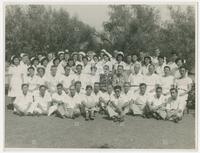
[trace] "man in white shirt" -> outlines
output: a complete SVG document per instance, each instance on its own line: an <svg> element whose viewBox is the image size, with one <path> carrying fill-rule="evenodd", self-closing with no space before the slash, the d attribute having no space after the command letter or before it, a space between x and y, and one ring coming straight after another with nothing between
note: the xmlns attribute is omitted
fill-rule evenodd
<svg viewBox="0 0 200 153"><path fill-rule="evenodd" d="M80 113L81 101L80 97L78 97L76 93L75 86L73 85L72 84L69 88L69 95L68 93L65 105L65 115L67 118L71 118L74 119L74 118L79 116L81 112Z"/></svg>
<svg viewBox="0 0 200 153"><path fill-rule="evenodd" d="M150 94L153 94L155 92L155 88L159 85L160 85L160 77L156 74L155 73L155 66L151 64L150 66L149 64L148 72L144 77L144 82L147 86L146 92Z"/></svg>
<svg viewBox="0 0 200 153"><path fill-rule="evenodd" d="M175 85L177 86L179 95L183 100L181 104L180 104L182 108L182 110L184 110L186 106L186 102L188 98L188 93L191 91L192 87L192 79L187 76L186 73L186 68L183 66L182 65L179 69L180 74L181 76L177 79L175 81Z"/></svg>
<svg viewBox="0 0 200 153"><path fill-rule="evenodd" d="M154 94L152 97L149 97L150 100L148 102L146 106L147 106L146 109L146 115L148 118L151 117L155 117L156 119L160 119L159 110L160 112L160 110L164 105L166 101L166 97L162 94L162 87L157 87L156 90L155 96Z"/></svg>
<svg viewBox="0 0 200 153"><path fill-rule="evenodd" d="M170 90L173 86L174 88L175 81L174 83L175 79L174 76L171 75L170 67L169 66L165 66L164 69L164 74L160 79L161 83L160 84L163 90L163 94L166 96L169 96L170 94Z"/></svg>
<svg viewBox="0 0 200 153"><path fill-rule="evenodd" d="M19 115L21 116L22 115L28 115L32 104L33 102L33 96L29 91L28 93L28 89L29 85L27 84L22 84L21 89L23 90L19 91L20 93L16 98L14 101L14 112Z"/></svg>
<svg viewBox="0 0 200 153"><path fill-rule="evenodd" d="M128 79L128 83L129 81L131 84L131 86L134 92L140 91L139 90L139 85L142 83L144 83L144 76L140 73L140 69L141 65L139 64L135 64L134 69L134 73L132 72L129 77Z"/></svg>
<svg viewBox="0 0 200 153"><path fill-rule="evenodd" d="M45 85L47 86L48 90L50 93L51 94L56 93L57 89L57 85L60 83L62 83L62 79L61 75L57 74L57 67L54 65L52 65L51 68L51 73L49 75L45 75Z"/></svg>
<svg viewBox="0 0 200 153"><path fill-rule="evenodd" d="M100 105L100 109L103 110L99 112L104 113L106 112L106 109L114 93L113 92L113 88L112 84L108 84L107 86L107 90L106 91L108 92L104 92L100 98L99 101Z"/></svg>
<svg viewBox="0 0 200 153"><path fill-rule="evenodd" d="M53 115L51 114L56 113L57 116L61 118L65 118L65 111L66 113L65 106L67 97L65 92L63 92L63 86L62 84L58 84L57 87L57 92L52 94L52 106L49 107L49 109L48 116Z"/></svg>
<svg viewBox="0 0 200 153"><path fill-rule="evenodd" d="M91 65L92 64L88 63L88 58L89 57L85 56L81 59L83 59L83 65L82 70L82 74L90 74L91 72Z"/></svg>
<svg viewBox="0 0 200 153"><path fill-rule="evenodd" d="M97 105L98 105L96 101L96 99L92 93L93 90L91 85L87 85L86 88L86 93L82 98L82 104L84 108L85 114L85 119L87 122L90 118L90 120L94 120L95 115L94 114L96 110Z"/></svg>
<svg viewBox="0 0 200 153"><path fill-rule="evenodd" d="M173 121L176 123L181 120L183 115L183 111L181 107L182 98L179 96L178 95L178 90L176 88L172 88L171 90L170 88L170 93L171 95L167 100L165 105L159 113L162 118L165 119Z"/></svg>
<svg viewBox="0 0 200 153"><path fill-rule="evenodd" d="M29 92L34 93L38 88L39 87L38 84L37 79L38 81L36 74L35 76L35 71L34 67L29 67L28 69L29 75L25 77L24 82L25 83L29 84Z"/></svg>
<svg viewBox="0 0 200 153"><path fill-rule="evenodd" d="M155 66L155 70L156 72L159 76L163 76L164 74L164 68L166 65L164 62L164 56L158 56L158 62Z"/></svg>
<svg viewBox="0 0 200 153"><path fill-rule="evenodd" d="M78 72L72 75L73 79L73 83L77 82L75 81L80 81L82 85L83 89L85 89L86 85L86 83L88 79L87 75L82 73L82 65L78 64L77 66L76 64L76 71Z"/></svg>
<svg viewBox="0 0 200 153"><path fill-rule="evenodd" d="M115 122L117 121L122 122L124 121L124 116L125 116L127 112L126 109L129 105L129 104L125 99L123 94L121 94L122 91L121 86L115 86L114 88L114 92L115 92L111 98L111 99L107 107L107 111L110 118Z"/></svg>
<svg viewBox="0 0 200 153"><path fill-rule="evenodd" d="M71 85L72 85L72 82L73 78L71 74L70 76L70 72L71 70L69 65L66 65L64 68L65 73L64 74L63 76L62 74L62 80L63 88L66 93L66 95L69 91L68 90Z"/></svg>
<svg viewBox="0 0 200 153"><path fill-rule="evenodd" d="M42 114L47 115L48 113L48 112L50 105L51 101L52 101L50 93L47 90L46 92L47 88L45 85L40 85L39 90L38 89L36 93L35 91L34 97L34 101L35 107L34 112L38 113L39 114L44 115Z"/></svg>
<svg viewBox="0 0 200 153"><path fill-rule="evenodd" d="M146 107L145 109L147 103L148 103L150 97L149 96L149 95L146 90L147 86L145 83L141 83L139 87L140 89L141 90L137 93L135 95L133 99L133 103L130 103L130 110L132 111L133 115L139 115L144 117L146 112L145 111Z"/></svg>

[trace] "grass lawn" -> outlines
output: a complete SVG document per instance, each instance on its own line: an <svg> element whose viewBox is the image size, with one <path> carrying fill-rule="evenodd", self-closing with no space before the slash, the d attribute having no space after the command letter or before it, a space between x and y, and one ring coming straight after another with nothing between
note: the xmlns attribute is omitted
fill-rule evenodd
<svg viewBox="0 0 200 153"><path fill-rule="evenodd" d="M8 148L117 148L150 149L195 149L195 122L194 111L191 111L191 113L184 116L183 120L178 123L174 123L169 121L164 121L152 119L144 119L139 117L127 116L124 123L119 124L106 119L102 115L98 115L94 121L85 121L84 118L80 117L74 120L57 118L52 116L50 117L43 116L39 117L34 117L28 116L20 117L13 114L11 110L6 110L5 115L5 147ZM6 98L6 104L8 101Z"/></svg>

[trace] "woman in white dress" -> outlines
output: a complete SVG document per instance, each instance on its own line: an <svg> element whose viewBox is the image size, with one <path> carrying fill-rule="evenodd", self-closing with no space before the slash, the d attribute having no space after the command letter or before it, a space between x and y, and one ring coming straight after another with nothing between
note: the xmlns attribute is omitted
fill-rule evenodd
<svg viewBox="0 0 200 153"><path fill-rule="evenodd" d="M8 93L8 97L12 98L11 99L11 102L13 102L16 97L17 97L20 92L18 91L21 91L21 86L23 82L24 78L23 70L21 66L20 65L20 61L18 57L16 56L12 56L11 59L11 64L8 71L8 76L10 77L10 81Z"/></svg>

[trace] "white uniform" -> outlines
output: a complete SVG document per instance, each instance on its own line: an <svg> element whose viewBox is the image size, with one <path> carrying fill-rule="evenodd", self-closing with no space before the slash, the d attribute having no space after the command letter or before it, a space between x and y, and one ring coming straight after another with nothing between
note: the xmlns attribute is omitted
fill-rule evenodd
<svg viewBox="0 0 200 153"><path fill-rule="evenodd" d="M100 98L104 97L103 96L103 94L100 90L98 93L93 93L95 92L92 93L95 99L95 102L98 103L99 103Z"/></svg>
<svg viewBox="0 0 200 153"><path fill-rule="evenodd" d="M69 89L69 88L72 83L73 78L72 75L65 76L67 75L62 75L61 77L61 81L63 85L64 88Z"/></svg>
<svg viewBox="0 0 200 153"><path fill-rule="evenodd" d="M150 97L149 96L150 100L149 101L152 108L162 105L165 101L166 103L166 97L163 95L162 95L158 98L156 94L154 95Z"/></svg>
<svg viewBox="0 0 200 153"><path fill-rule="evenodd" d="M22 61L20 61L20 65L22 72L25 76L28 74L28 65L24 64L24 62Z"/></svg>
<svg viewBox="0 0 200 153"><path fill-rule="evenodd" d="M53 77L50 73L50 75L46 76L48 75L45 75L45 84L47 85L48 89L51 94L56 92L57 90L57 85L60 83L62 83L62 76L58 74L57 74L54 76Z"/></svg>
<svg viewBox="0 0 200 153"><path fill-rule="evenodd" d="M36 105L35 111L41 114L41 113L45 113L47 112L49 103L52 101L50 93L47 91L45 93L44 97L42 97L38 89L36 93L35 91L34 97L34 101L36 102L33 102L37 104ZM40 107L38 106L39 104L40 106ZM42 108L42 109L40 108L41 106ZM44 110L45 112L42 111Z"/></svg>
<svg viewBox="0 0 200 153"><path fill-rule="evenodd" d="M126 63L122 61L120 63L116 62L114 65L114 69L117 70L118 66L121 65L122 65L124 69L126 67Z"/></svg>
<svg viewBox="0 0 200 153"><path fill-rule="evenodd" d="M39 86L41 85L45 85L45 79L46 81L45 76L45 74L43 77L37 76L37 81L36 81Z"/></svg>
<svg viewBox="0 0 200 153"><path fill-rule="evenodd" d="M129 79L128 77L128 82L132 83L131 84L131 86L134 86L132 88L134 91L135 92L139 91L139 85L142 83L144 83L144 76L140 73L136 74L130 74Z"/></svg>
<svg viewBox="0 0 200 153"><path fill-rule="evenodd" d="M185 78L177 79L176 78L175 83L178 88L178 93L179 95L185 93L183 92L188 91L188 86L192 84L192 79L188 77L183 77ZM180 96L183 100L181 104L183 108L184 109L186 105L186 101L188 97L188 94L184 94L186 95Z"/></svg>
<svg viewBox="0 0 200 153"><path fill-rule="evenodd" d="M85 111L91 110L92 111L96 111L97 110L95 106L96 106L97 102L96 104L96 97L92 94L89 96L85 94L82 98L82 102L84 103L85 107Z"/></svg>
<svg viewBox="0 0 200 153"><path fill-rule="evenodd" d="M153 91L154 93L157 84L160 84L161 80L160 82L160 78L157 74L153 73L152 75L148 75L148 74L144 76L144 83L146 83L147 87L146 92L152 93Z"/></svg>
<svg viewBox="0 0 200 153"><path fill-rule="evenodd" d="M58 103L53 104L49 109L48 116L50 116L53 112L58 111L60 112L60 114L64 115L65 113L64 109L64 105L68 102L66 102L67 98L67 96L63 91L61 95L56 92L57 93L53 93L52 96L52 102L54 102L58 101L63 102L63 104L61 107L60 106ZM62 106L63 106L63 108L61 109L60 109Z"/></svg>
<svg viewBox="0 0 200 153"><path fill-rule="evenodd" d="M76 74L72 75L72 76L74 82L79 81L81 82L82 86L82 87L84 90L86 86L86 82L88 79L88 75L82 73L79 75L80 74Z"/></svg>
<svg viewBox="0 0 200 153"><path fill-rule="evenodd" d="M85 74L90 74L91 72L91 64L89 62L87 65L83 65L82 73Z"/></svg>
<svg viewBox="0 0 200 153"><path fill-rule="evenodd" d="M118 98L114 93L113 96L112 96L110 101L112 102L112 103L111 103L107 106L107 110L110 117L117 116L119 115L117 111L116 113L116 108L114 108L112 104L113 103L119 108L122 108L127 102L124 95L122 93ZM126 107L122 113L125 115L129 110L129 107Z"/></svg>
<svg viewBox="0 0 200 153"><path fill-rule="evenodd" d="M130 106L130 108L133 112L134 114L138 115L142 115L144 113L144 109L147 103L149 103L149 99L150 97L148 93L146 93L143 95L139 93L136 93L136 94L133 99L134 102L133 105Z"/></svg>
<svg viewBox="0 0 200 153"><path fill-rule="evenodd" d="M135 95L134 90L130 89L129 90L126 94L125 91L123 94L125 102L129 102L133 100Z"/></svg>
<svg viewBox="0 0 200 153"><path fill-rule="evenodd" d="M155 66L155 70L156 72L159 76L163 76L164 74L164 67L167 65L163 63L161 66L158 64Z"/></svg>
<svg viewBox="0 0 200 153"><path fill-rule="evenodd" d="M173 76L169 75L170 76L163 76L160 78L161 82L161 86L163 90L162 90L164 94L166 94L170 92L170 90L174 84L175 78Z"/></svg>
<svg viewBox="0 0 200 153"><path fill-rule="evenodd" d="M23 71L20 65L18 66L11 65L8 70L8 73L11 77L9 87L8 93L8 97L16 97L20 92L18 91L21 91L21 86L23 82Z"/></svg>
<svg viewBox="0 0 200 153"><path fill-rule="evenodd" d="M144 76L148 74L149 70L148 69L150 64L146 66L144 64L141 68L141 72Z"/></svg>
<svg viewBox="0 0 200 153"><path fill-rule="evenodd" d="M24 80L24 83L27 83L29 86L29 91L33 93L34 92L37 90L38 86L38 81L37 83L38 79L36 75L32 76L34 77L28 76L26 76Z"/></svg>
<svg viewBox="0 0 200 153"><path fill-rule="evenodd" d="M20 111L21 112L25 112L29 105L32 105L33 101L33 97L32 93L28 92L27 93L25 96L21 90L21 92L19 91L18 90L19 94L14 101L14 105L16 105ZM29 112L31 107L28 107L30 108L26 111ZM14 111L16 111L16 110L14 107Z"/></svg>
<svg viewBox="0 0 200 153"><path fill-rule="evenodd" d="M94 86L95 81L96 82L100 82L100 78L99 74L94 75L88 74L87 76L86 85L89 85Z"/></svg>
<svg viewBox="0 0 200 153"><path fill-rule="evenodd" d="M109 67L109 71L112 71L113 66L112 62L108 61L107 62L103 61L102 63L102 67L104 67L106 65L110 66Z"/></svg>

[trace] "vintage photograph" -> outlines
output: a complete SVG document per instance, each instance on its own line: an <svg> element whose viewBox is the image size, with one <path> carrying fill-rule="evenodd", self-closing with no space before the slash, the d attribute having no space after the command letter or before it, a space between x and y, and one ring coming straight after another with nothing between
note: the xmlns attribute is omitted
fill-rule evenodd
<svg viewBox="0 0 200 153"><path fill-rule="evenodd" d="M4 4L5 70L5 123L4 148L52 148L75 149L185 149L196 150L196 124L197 112L195 106L197 102L195 98L196 94L195 85L197 88L196 75L196 21L197 3L163 4L102 4L86 4L74 5L65 3L61 4L8 4Z"/></svg>

